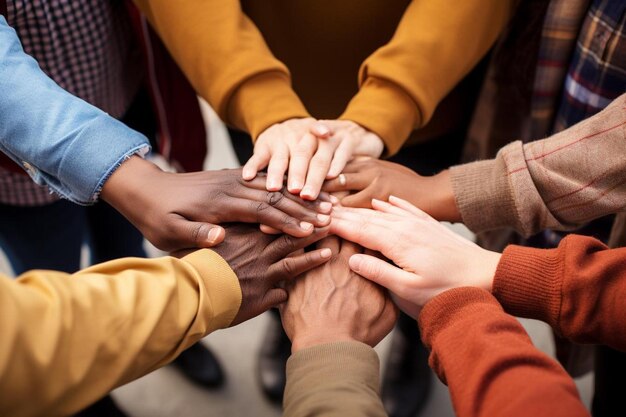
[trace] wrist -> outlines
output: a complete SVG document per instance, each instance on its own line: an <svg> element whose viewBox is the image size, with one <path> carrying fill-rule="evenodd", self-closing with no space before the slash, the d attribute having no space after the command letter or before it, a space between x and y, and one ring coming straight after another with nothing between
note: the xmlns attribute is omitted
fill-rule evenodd
<svg viewBox="0 0 626 417"><path fill-rule="evenodd" d="M101 199L105 201L115 208L118 209L125 206L128 202L138 202L137 194L143 190L143 181L148 177L153 177L154 175L162 172L156 165L138 156L132 156L121 164L112 174L105 183L100 194Z"/></svg>
<svg viewBox="0 0 626 417"><path fill-rule="evenodd" d="M461 215L456 202L451 178L450 171L447 169L431 177L434 183L433 189L436 190L434 198L438 207L431 215L437 219L437 220L451 222L453 223L462 221Z"/></svg>

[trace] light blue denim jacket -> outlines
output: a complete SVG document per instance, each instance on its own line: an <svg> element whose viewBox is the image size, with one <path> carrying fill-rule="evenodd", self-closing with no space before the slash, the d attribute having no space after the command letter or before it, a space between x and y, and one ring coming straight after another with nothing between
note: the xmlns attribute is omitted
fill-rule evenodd
<svg viewBox="0 0 626 417"><path fill-rule="evenodd" d="M60 195L76 203L85 205L95 202L104 183L119 165L130 156L137 153L144 154L150 149L148 140L141 134L132 130L102 111L65 91L43 73L35 60L24 52L16 33L7 23L4 17L0 16L0 149L25 169L35 182L48 187Z"/></svg>

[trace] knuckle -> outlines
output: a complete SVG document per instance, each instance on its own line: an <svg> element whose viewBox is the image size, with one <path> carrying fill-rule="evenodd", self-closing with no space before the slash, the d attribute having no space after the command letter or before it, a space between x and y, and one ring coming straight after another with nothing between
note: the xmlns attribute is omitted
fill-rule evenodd
<svg viewBox="0 0 626 417"><path fill-rule="evenodd" d="M284 197L283 193L278 191L274 191L276 192L268 192L266 197L267 201L266 201L268 206L272 206L276 207L280 204Z"/></svg>
<svg viewBox="0 0 626 417"><path fill-rule="evenodd" d="M292 258L285 258L283 262L283 270L284 276L288 277L292 277L296 274L296 270L297 268L295 260Z"/></svg>

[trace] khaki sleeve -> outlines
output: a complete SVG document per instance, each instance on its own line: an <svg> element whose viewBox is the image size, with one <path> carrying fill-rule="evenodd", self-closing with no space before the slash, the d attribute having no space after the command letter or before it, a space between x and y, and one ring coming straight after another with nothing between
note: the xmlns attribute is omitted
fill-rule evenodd
<svg viewBox="0 0 626 417"><path fill-rule="evenodd" d="M174 359L180 352L210 332L228 326L238 312L241 301L241 292L236 275L221 257L208 249L192 253L181 260L170 257L155 259L126 258L97 265L72 275L51 271L33 271L23 274L15 280L0 276L0 394L0 415L17 417L43 415L52 416L72 414L95 401L116 387L142 376Z"/></svg>
<svg viewBox="0 0 626 417"><path fill-rule="evenodd" d="M510 227L524 235L529 236L547 228L568 230L584 224L593 219L625 210L626 192L626 119L626 93L618 98L600 113L572 127L546 139L526 144L514 142L501 149L494 160L480 161L451 168L451 177L455 198L464 223L474 232Z"/></svg>
<svg viewBox="0 0 626 417"><path fill-rule="evenodd" d="M386 416L379 393L379 362L377 354L370 346L357 342L336 342L311 347L295 353L287 362L287 382L284 400L284 417L349 417L353 416L366 417L381 417Z"/></svg>
<svg viewBox="0 0 626 417"><path fill-rule="evenodd" d="M409 5L391 41L368 57L361 67L359 77L360 90L351 101L341 118L351 120L378 134L385 142L387 155L397 153L413 129L424 126L429 120L438 104L453 88L478 62L492 46L512 15L516 0L471 0L456 2L414 0Z"/></svg>
<svg viewBox="0 0 626 417"><path fill-rule="evenodd" d="M243 13L239 0L202 1L194 0L133 0L147 17L195 89L216 111L222 120L235 127L248 132L255 138L264 130L273 124L292 118L309 116L304 106L291 87L290 74L286 66L274 57L253 22Z"/></svg>

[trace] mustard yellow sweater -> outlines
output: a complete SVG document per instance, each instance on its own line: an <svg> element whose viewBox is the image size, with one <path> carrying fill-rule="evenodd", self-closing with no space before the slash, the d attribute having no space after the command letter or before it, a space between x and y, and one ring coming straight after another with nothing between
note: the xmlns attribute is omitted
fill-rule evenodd
<svg viewBox="0 0 626 417"><path fill-rule="evenodd" d="M437 0L218 0L135 0L157 31L200 95L207 100L225 122L250 133L254 138L272 124L296 117L339 118L352 120L378 134L385 142L388 154L395 153L414 130L426 124L440 101L473 67L492 45L513 12L515 0L467 0L456 2Z"/></svg>

